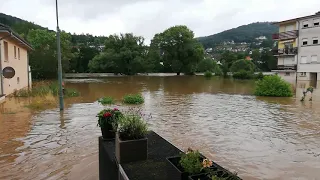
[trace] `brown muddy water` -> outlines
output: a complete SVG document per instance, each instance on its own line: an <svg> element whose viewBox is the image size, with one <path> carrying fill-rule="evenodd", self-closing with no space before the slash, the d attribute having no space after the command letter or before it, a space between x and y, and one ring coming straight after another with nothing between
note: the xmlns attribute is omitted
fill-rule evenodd
<svg viewBox="0 0 320 180"><path fill-rule="evenodd" d="M308 82L299 82L296 91L296 98L262 98L253 96L254 81L235 81L228 79L215 79L207 80L200 76L190 77L186 76L176 77L112 77L104 79L71 80L67 83L67 87L77 88L81 93L81 97L66 100L66 109L62 114L56 108L38 112L34 112L24 107L32 100L12 98L0 105L0 179L98 179L98 138L100 131L96 124L95 115L105 107L96 102L97 98L108 95L120 99L124 95L130 93L142 93L145 99L145 103L139 107L147 114L151 113L152 119L148 121L149 127L180 148L184 150L190 147L198 149L215 161L232 171L237 171L242 179L268 179L272 180L285 179L313 180L320 178L320 94L316 88L313 97L313 101L299 102L303 89L309 86ZM111 107L126 108L119 104Z"/></svg>

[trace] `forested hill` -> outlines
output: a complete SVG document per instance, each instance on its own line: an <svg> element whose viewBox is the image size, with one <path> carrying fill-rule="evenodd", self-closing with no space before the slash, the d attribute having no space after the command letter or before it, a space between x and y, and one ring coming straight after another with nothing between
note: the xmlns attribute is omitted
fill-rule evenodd
<svg viewBox="0 0 320 180"><path fill-rule="evenodd" d="M224 42L231 41L233 40L235 43L247 42L248 43L254 42L257 37L261 36L265 36L269 39L271 39L272 34L277 32L278 30L278 26L274 25L270 22L256 22L258 23L253 23L246 25L241 26L212 35L204 37L200 37L198 38L201 43L207 48L208 47L213 47L218 44L220 44Z"/></svg>
<svg viewBox="0 0 320 180"><path fill-rule="evenodd" d="M45 29L51 31L53 31L41 26L31 22L26 21L22 19L8 15L1 13L0 14L0 23L4 24L11 27L11 28L23 37L26 38L30 30L35 29ZM102 45L107 37L101 36L95 36L88 34L80 34L82 35L71 34L72 38L71 43L72 41L72 44L77 46L80 45Z"/></svg>

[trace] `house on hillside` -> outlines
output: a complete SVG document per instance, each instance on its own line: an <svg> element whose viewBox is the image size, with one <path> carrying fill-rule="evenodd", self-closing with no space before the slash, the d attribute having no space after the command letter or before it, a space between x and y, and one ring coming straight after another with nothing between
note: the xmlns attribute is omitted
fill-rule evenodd
<svg viewBox="0 0 320 180"><path fill-rule="evenodd" d="M1 72L0 81L0 95L2 98L12 93L16 90L19 90L25 88L31 87L31 79L29 63L28 56L28 51L32 50L32 46L26 41L22 38L16 33L12 31L10 27L6 26L7 25L0 24L0 68ZM3 76L3 71L5 68L8 69L8 67L13 67L15 74L12 78L7 78Z"/></svg>

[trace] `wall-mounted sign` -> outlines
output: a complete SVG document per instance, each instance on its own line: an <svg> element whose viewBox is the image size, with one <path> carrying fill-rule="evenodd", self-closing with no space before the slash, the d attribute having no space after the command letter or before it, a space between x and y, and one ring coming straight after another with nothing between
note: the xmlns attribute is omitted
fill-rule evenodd
<svg viewBox="0 0 320 180"><path fill-rule="evenodd" d="M14 77L15 75L15 70L11 67L7 66L9 67L5 67L2 71L2 74L5 78L10 79Z"/></svg>

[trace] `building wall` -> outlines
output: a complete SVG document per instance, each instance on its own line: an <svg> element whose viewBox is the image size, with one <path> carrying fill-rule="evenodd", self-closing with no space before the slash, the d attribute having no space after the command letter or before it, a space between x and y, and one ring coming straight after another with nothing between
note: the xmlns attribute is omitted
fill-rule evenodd
<svg viewBox="0 0 320 180"><path fill-rule="evenodd" d="M296 72L281 72L277 72L277 73L281 78L290 83L295 83L296 81ZM290 74L288 75L287 73L288 73Z"/></svg>
<svg viewBox="0 0 320 180"><path fill-rule="evenodd" d="M282 56L278 57L278 65L293 65L297 64L297 56Z"/></svg>
<svg viewBox="0 0 320 180"><path fill-rule="evenodd" d="M298 72L320 72L320 26L316 27L313 24L313 20L317 18L312 18L301 20L299 22L299 42L302 42L299 44L298 57ZM318 60L316 61L318 62L311 62L311 56L314 56L312 55L316 55ZM318 42L319 41L317 45L313 45L312 41L314 37L318 38ZM301 57L304 57L302 56L307 57L307 63L302 63L301 61ZM302 43L303 39L307 39L308 41L308 45L303 45ZM304 28L303 25L304 22L308 22L309 26L308 28Z"/></svg>
<svg viewBox="0 0 320 180"><path fill-rule="evenodd" d="M290 23L281 24L279 27L279 33L293 30L297 30L298 28L297 22L288 22ZM287 40L285 40L281 41L281 39L278 43L278 48L280 49L284 49L284 47L285 47L283 42L285 41L289 41ZM297 47L297 43L298 39L296 39L298 38L294 39L292 43L293 43L293 47ZM289 29L287 28L290 27Z"/></svg>
<svg viewBox="0 0 320 180"><path fill-rule="evenodd" d="M2 93L8 95L14 92L14 90L18 90L23 88L28 87L28 69L27 71L28 63L27 58L28 54L26 49L20 46L15 40L11 38L12 39L6 39L1 41L1 60L2 68L9 66L13 67L15 70L15 76L11 79L9 79L3 78L3 86L4 92ZM5 40L8 44L8 61L5 61L4 44ZM16 46L16 50L17 56L15 59L14 52L14 46ZM19 61L18 54L18 47L20 50L20 59Z"/></svg>

